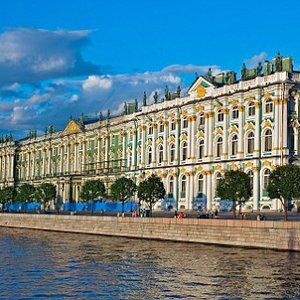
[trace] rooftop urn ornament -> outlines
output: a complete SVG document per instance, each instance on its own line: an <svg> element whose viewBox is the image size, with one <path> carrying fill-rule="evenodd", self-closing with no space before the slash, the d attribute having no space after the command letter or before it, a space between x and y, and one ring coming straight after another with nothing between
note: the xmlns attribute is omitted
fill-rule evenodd
<svg viewBox="0 0 300 300"><path fill-rule="evenodd" d="M135 99L135 112L138 112L138 101L139 100Z"/></svg>
<svg viewBox="0 0 300 300"><path fill-rule="evenodd" d="M99 112L99 121L102 121L103 119L103 117L102 112Z"/></svg>
<svg viewBox="0 0 300 300"><path fill-rule="evenodd" d="M110 109L108 109L107 112L107 119L110 119L111 113L110 114Z"/></svg>
<svg viewBox="0 0 300 300"><path fill-rule="evenodd" d="M170 95L168 86L166 84L165 91L165 99L168 100L169 100L169 97Z"/></svg>
<svg viewBox="0 0 300 300"><path fill-rule="evenodd" d="M155 104L158 103L158 93L156 90L153 96L154 102Z"/></svg>
<svg viewBox="0 0 300 300"><path fill-rule="evenodd" d="M147 98L146 91L144 91L143 98L143 106L147 106Z"/></svg>
<svg viewBox="0 0 300 300"><path fill-rule="evenodd" d="M124 109L123 113L124 111L124 115L127 115L128 111L127 108L127 104L128 103L124 102Z"/></svg>
<svg viewBox="0 0 300 300"><path fill-rule="evenodd" d="M241 76L242 80L246 79L246 75L247 69L245 63L243 63L241 70Z"/></svg>

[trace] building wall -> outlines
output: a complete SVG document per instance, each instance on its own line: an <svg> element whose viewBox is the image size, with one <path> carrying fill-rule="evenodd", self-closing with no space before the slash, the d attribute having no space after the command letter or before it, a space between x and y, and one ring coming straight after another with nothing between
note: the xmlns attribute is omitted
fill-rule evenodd
<svg viewBox="0 0 300 300"><path fill-rule="evenodd" d="M286 164L292 152L298 156L298 134L292 137L294 143L290 142L289 118L291 110L298 112L298 92L292 95L290 91L297 86L299 74L294 74L293 79L288 72L278 72L270 75L219 87L209 86L199 94L197 89L206 78L200 77L191 87L187 96L142 107L141 111L87 124L81 124L71 119L62 131L34 138L0 144L0 185L18 185L27 182L37 185L42 182L51 182L57 186L58 198L63 201L79 201L80 188L85 180L99 178L104 181L108 189L116 177L123 175L133 178L137 183L154 173L158 174L163 180L168 196L158 207L165 208L169 206L180 209L192 209L203 205L201 201L205 199L207 209L215 208L218 203L215 193L217 181L228 169L241 169L250 174L253 179L253 196L246 205L254 210L266 207L273 209L280 209L278 201L269 199L265 190L269 172L279 165Z"/></svg>

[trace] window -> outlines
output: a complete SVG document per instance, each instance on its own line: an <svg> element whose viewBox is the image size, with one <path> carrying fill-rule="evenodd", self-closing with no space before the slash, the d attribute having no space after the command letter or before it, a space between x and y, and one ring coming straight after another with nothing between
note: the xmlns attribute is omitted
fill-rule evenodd
<svg viewBox="0 0 300 300"><path fill-rule="evenodd" d="M174 177L172 176L170 176L169 181L169 193L172 194L174 193Z"/></svg>
<svg viewBox="0 0 300 300"><path fill-rule="evenodd" d="M183 198L185 197L186 187L186 177L187 176L183 175L181 181L181 197Z"/></svg>
<svg viewBox="0 0 300 300"><path fill-rule="evenodd" d="M148 134L151 135L153 134L153 128L151 124L148 128Z"/></svg>
<svg viewBox="0 0 300 300"><path fill-rule="evenodd" d="M224 118L224 115L221 109L219 111L218 109L217 116L217 121L219 122L223 122Z"/></svg>
<svg viewBox="0 0 300 300"><path fill-rule="evenodd" d="M205 118L203 113L202 112L199 116L199 126L201 127L205 125Z"/></svg>
<svg viewBox="0 0 300 300"><path fill-rule="evenodd" d="M202 140L204 139L200 140L199 144L199 148L198 157L199 159L203 159L204 155L204 140Z"/></svg>
<svg viewBox="0 0 300 300"><path fill-rule="evenodd" d="M182 127L184 128L188 128L188 122L187 118L184 118L182 122Z"/></svg>
<svg viewBox="0 0 300 300"><path fill-rule="evenodd" d="M161 163L163 162L163 147L161 144L158 149L158 162Z"/></svg>
<svg viewBox="0 0 300 300"><path fill-rule="evenodd" d="M182 147L182 161L185 161L187 158L187 149L188 151L187 143L185 142L183 142Z"/></svg>
<svg viewBox="0 0 300 300"><path fill-rule="evenodd" d="M171 121L171 129L172 131L176 129L176 123L174 119Z"/></svg>
<svg viewBox="0 0 300 300"><path fill-rule="evenodd" d="M216 147L217 145L216 150L216 156L217 158L221 157L222 149L223 141L222 137L218 137L217 140L216 145L217 143Z"/></svg>
<svg viewBox="0 0 300 300"><path fill-rule="evenodd" d="M266 101L265 104L265 111L266 115L268 113L272 113L273 111L273 103L271 99L270 99Z"/></svg>
<svg viewBox="0 0 300 300"><path fill-rule="evenodd" d="M159 131L160 133L164 132L164 124L161 122L159 125Z"/></svg>
<svg viewBox="0 0 300 300"><path fill-rule="evenodd" d="M248 105L248 116L255 116L255 104L256 103L252 102Z"/></svg>
<svg viewBox="0 0 300 300"><path fill-rule="evenodd" d="M231 154L232 156L237 155L238 145L238 138L237 134L235 134L232 136L231 143Z"/></svg>
<svg viewBox="0 0 300 300"><path fill-rule="evenodd" d="M232 119L238 119L239 115L239 111L237 106L234 106L232 109L232 115L231 113Z"/></svg>
<svg viewBox="0 0 300 300"><path fill-rule="evenodd" d="M148 147L147 152L147 164L151 164L152 160L152 147Z"/></svg>
<svg viewBox="0 0 300 300"><path fill-rule="evenodd" d="M248 177L249 175L250 181L251 192L253 195L253 179L254 175L252 170L249 170L247 173Z"/></svg>
<svg viewBox="0 0 300 300"><path fill-rule="evenodd" d="M263 173L263 186L264 194L266 194L266 190L269 184L271 171L269 169L265 169Z"/></svg>
<svg viewBox="0 0 300 300"><path fill-rule="evenodd" d="M175 158L175 144L171 143L173 144L170 144L170 162L174 162Z"/></svg>
<svg viewBox="0 0 300 300"><path fill-rule="evenodd" d="M247 152L248 154L252 154L254 151L254 134L252 131L248 133L247 138Z"/></svg>
<svg viewBox="0 0 300 300"><path fill-rule="evenodd" d="M204 178L202 174L200 174L198 178L198 195L201 194L203 194L204 186Z"/></svg>
<svg viewBox="0 0 300 300"><path fill-rule="evenodd" d="M271 129L267 129L264 134L264 151L266 151L267 152L272 151L272 131Z"/></svg>

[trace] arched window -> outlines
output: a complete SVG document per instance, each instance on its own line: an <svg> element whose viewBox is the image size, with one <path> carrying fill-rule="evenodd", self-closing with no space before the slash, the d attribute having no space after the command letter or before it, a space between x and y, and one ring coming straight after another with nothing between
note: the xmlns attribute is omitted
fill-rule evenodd
<svg viewBox="0 0 300 300"><path fill-rule="evenodd" d="M254 175L252 170L249 170L246 174L249 176L250 180L251 193L253 194L253 179Z"/></svg>
<svg viewBox="0 0 300 300"><path fill-rule="evenodd" d="M222 178L222 176L220 172L218 172L215 174L215 178L216 182L215 180L216 186L217 187L218 186L220 181Z"/></svg>
<svg viewBox="0 0 300 300"><path fill-rule="evenodd" d="M163 122L160 122L159 127L159 132L162 133L164 132L164 126Z"/></svg>
<svg viewBox="0 0 300 300"><path fill-rule="evenodd" d="M223 122L224 118L224 113L223 115L222 109L219 109L217 113L217 121L219 122Z"/></svg>
<svg viewBox="0 0 300 300"><path fill-rule="evenodd" d="M175 144L171 143L173 144L170 144L170 162L174 162L175 158Z"/></svg>
<svg viewBox="0 0 300 300"><path fill-rule="evenodd" d="M186 177L184 174L181 179L181 198L185 198L186 188Z"/></svg>
<svg viewBox="0 0 300 300"><path fill-rule="evenodd" d="M248 133L247 136L246 140L247 142L247 152L248 154L252 154L254 151L254 134L252 131Z"/></svg>
<svg viewBox="0 0 300 300"><path fill-rule="evenodd" d="M175 130L176 128L176 124L175 119L172 119L171 122L171 131Z"/></svg>
<svg viewBox="0 0 300 300"><path fill-rule="evenodd" d="M268 152L271 151L272 151L272 131L271 129L267 129L264 133L264 151Z"/></svg>
<svg viewBox="0 0 300 300"><path fill-rule="evenodd" d="M202 112L199 116L199 127L203 127L205 124L205 118L203 113Z"/></svg>
<svg viewBox="0 0 300 300"><path fill-rule="evenodd" d="M265 169L263 173L263 196L267 196L268 195L267 192L267 188L269 184L270 180L270 176L271 172L269 169Z"/></svg>
<svg viewBox="0 0 300 300"><path fill-rule="evenodd" d="M182 120L182 127L184 128L188 128L188 121L186 117Z"/></svg>
<svg viewBox="0 0 300 300"><path fill-rule="evenodd" d="M163 162L163 146L161 145L159 145L158 150L158 162L161 163Z"/></svg>
<svg viewBox="0 0 300 300"><path fill-rule="evenodd" d="M222 137L218 137L216 143L216 156L217 158L221 157L223 143L223 139Z"/></svg>
<svg viewBox="0 0 300 300"><path fill-rule="evenodd" d="M255 104L256 103L252 102L250 104L249 102L248 109L248 116L255 116Z"/></svg>
<svg viewBox="0 0 300 300"><path fill-rule="evenodd" d="M203 159L204 155L204 139L201 139L199 143L199 148L198 157L199 159Z"/></svg>
<svg viewBox="0 0 300 300"><path fill-rule="evenodd" d="M198 178L198 197L201 197L204 191L204 178L202 174L200 174Z"/></svg>
<svg viewBox="0 0 300 300"><path fill-rule="evenodd" d="M148 128L148 134L151 135L153 134L153 127L151 124Z"/></svg>
<svg viewBox="0 0 300 300"><path fill-rule="evenodd" d="M231 154L232 156L237 155L238 145L238 138L237 134L234 134L231 139Z"/></svg>
<svg viewBox="0 0 300 300"><path fill-rule="evenodd" d="M232 115L231 113L232 119L238 119L239 115L239 113L238 106L234 106L232 109Z"/></svg>
<svg viewBox="0 0 300 300"><path fill-rule="evenodd" d="M186 142L183 142L182 145L182 158L181 156L183 162L184 161L187 159L187 155L188 147Z"/></svg>
<svg viewBox="0 0 300 300"><path fill-rule="evenodd" d="M273 101L270 99L268 99L265 103L265 111L266 115L268 113L272 113L273 111Z"/></svg>
<svg viewBox="0 0 300 300"><path fill-rule="evenodd" d="M169 193L173 195L174 191L174 177L172 176L170 176L169 181Z"/></svg>
<svg viewBox="0 0 300 300"><path fill-rule="evenodd" d="M147 152L147 164L151 164L152 160L152 147L148 147Z"/></svg>

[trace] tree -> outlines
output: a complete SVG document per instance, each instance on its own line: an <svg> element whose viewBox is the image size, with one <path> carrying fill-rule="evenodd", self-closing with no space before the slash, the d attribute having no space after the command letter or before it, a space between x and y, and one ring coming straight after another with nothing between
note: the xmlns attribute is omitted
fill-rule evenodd
<svg viewBox="0 0 300 300"><path fill-rule="evenodd" d="M56 187L54 184L48 183L42 183L36 190L36 195L39 201L45 206L45 204L54 199L55 199L56 195Z"/></svg>
<svg viewBox="0 0 300 300"><path fill-rule="evenodd" d="M7 186L9 187L5 187L0 190L0 203L4 204L7 203L13 203L15 201L16 195L16 189L12 186Z"/></svg>
<svg viewBox="0 0 300 300"><path fill-rule="evenodd" d="M81 199L85 201L92 200L94 200L104 195L105 193L105 188L104 183L100 180L91 180L87 181L83 184L82 189L80 195Z"/></svg>
<svg viewBox="0 0 300 300"><path fill-rule="evenodd" d="M233 203L232 208L235 219L236 215L236 206L239 205L239 209L240 213L242 204L246 202L250 198L252 194L251 189L250 178L247 174L242 171L238 170L231 170L226 172L223 178L221 178L217 186L216 191L217 197L220 197L222 199L231 199Z"/></svg>
<svg viewBox="0 0 300 300"><path fill-rule="evenodd" d="M16 202L24 203L27 202L33 202L36 200L36 196L35 192L36 190L34 186L30 184L25 183L17 188L17 192L15 200L16 200Z"/></svg>
<svg viewBox="0 0 300 300"><path fill-rule="evenodd" d="M136 184L131 179L124 177L119 177L111 186L111 192L115 200L118 200L122 202L122 212L124 212L124 204L129 198L133 196L136 190Z"/></svg>
<svg viewBox="0 0 300 300"><path fill-rule="evenodd" d="M276 198L280 200L284 209L285 215L285 220L289 219L287 213L288 209L288 203L289 199L296 198L300 198L300 188L299 184L300 180L300 169L297 165L289 164L290 165L281 166L277 167L274 171L271 172L267 188L270 198Z"/></svg>
<svg viewBox="0 0 300 300"><path fill-rule="evenodd" d="M140 183L139 187L138 188L138 198L143 201L149 206L150 212L150 216L152 216L152 209L154 204L160 200L163 199L166 193L163 183L160 178L156 175L152 174L152 175Z"/></svg>

